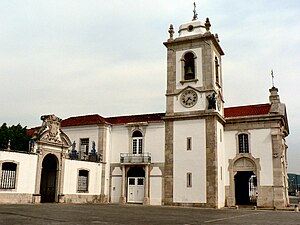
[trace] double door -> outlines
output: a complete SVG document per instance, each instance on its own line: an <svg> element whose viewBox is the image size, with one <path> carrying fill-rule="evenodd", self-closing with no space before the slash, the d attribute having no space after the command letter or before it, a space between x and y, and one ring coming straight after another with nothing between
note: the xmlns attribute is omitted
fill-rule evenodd
<svg viewBox="0 0 300 225"><path fill-rule="evenodd" d="M132 203L143 203L144 197L144 178L142 177L128 177L128 198L127 202Z"/></svg>

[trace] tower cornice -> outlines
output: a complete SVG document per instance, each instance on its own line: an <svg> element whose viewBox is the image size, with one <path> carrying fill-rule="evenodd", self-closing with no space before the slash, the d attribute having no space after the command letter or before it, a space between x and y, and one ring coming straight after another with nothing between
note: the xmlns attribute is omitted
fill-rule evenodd
<svg viewBox="0 0 300 225"><path fill-rule="evenodd" d="M180 45L193 42L206 41L211 41L220 54L220 55L224 55L224 52L221 47L217 39L214 34L208 33L206 33L202 35L196 35L181 37L179 37L175 39L164 42L162 43L168 48L169 48L173 46ZM207 44L209 44L208 42Z"/></svg>

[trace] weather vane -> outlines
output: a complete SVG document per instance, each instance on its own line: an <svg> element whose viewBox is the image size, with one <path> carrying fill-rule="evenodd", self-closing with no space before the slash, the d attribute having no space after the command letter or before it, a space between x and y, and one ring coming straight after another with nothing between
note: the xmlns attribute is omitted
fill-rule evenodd
<svg viewBox="0 0 300 225"><path fill-rule="evenodd" d="M194 3L194 7L193 14L194 12L193 21L199 19L197 18L198 14L196 12L196 4L194 1L193 5Z"/></svg>
<svg viewBox="0 0 300 225"><path fill-rule="evenodd" d="M274 87L274 79L273 68L271 71L272 83L272 87Z"/></svg>

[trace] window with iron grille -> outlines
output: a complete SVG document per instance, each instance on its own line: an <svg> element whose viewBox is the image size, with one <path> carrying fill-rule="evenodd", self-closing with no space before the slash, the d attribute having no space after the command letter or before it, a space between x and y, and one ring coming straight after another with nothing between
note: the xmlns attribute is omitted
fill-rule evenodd
<svg viewBox="0 0 300 225"><path fill-rule="evenodd" d="M84 139L80 139L80 148L81 152L86 154L87 155L88 155L89 149L89 138L82 138Z"/></svg>
<svg viewBox="0 0 300 225"><path fill-rule="evenodd" d="M2 172L1 176L0 189L15 189L16 181L16 174L17 164L9 162L6 162L2 164Z"/></svg>
<svg viewBox="0 0 300 225"><path fill-rule="evenodd" d="M85 170L79 170L78 179L78 190L76 191L81 192L88 192L88 177L89 171Z"/></svg>
<svg viewBox="0 0 300 225"><path fill-rule="evenodd" d="M249 147L248 134L239 134L238 136L239 152L240 153L249 153Z"/></svg>

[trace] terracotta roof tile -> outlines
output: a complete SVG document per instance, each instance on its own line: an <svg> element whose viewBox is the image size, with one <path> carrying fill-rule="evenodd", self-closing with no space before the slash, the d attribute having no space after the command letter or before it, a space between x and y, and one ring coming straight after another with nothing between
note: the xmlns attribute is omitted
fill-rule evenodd
<svg viewBox="0 0 300 225"><path fill-rule="evenodd" d="M225 118L232 117L247 116L260 115L269 114L269 113L271 106L270 104L260 104L256 105L250 105L233 107L225 108L224 110L224 114Z"/></svg>
<svg viewBox="0 0 300 225"><path fill-rule="evenodd" d="M157 113L153 114L146 114L140 115L122 116L106 118L106 121L112 124L123 124L137 122L158 122L162 121L162 117L166 114L164 113Z"/></svg>
<svg viewBox="0 0 300 225"><path fill-rule="evenodd" d="M81 116L71 117L62 121L61 124L62 127L72 126L89 125L101 124L106 122L104 118L96 114L92 115L87 115Z"/></svg>
<svg viewBox="0 0 300 225"><path fill-rule="evenodd" d="M96 114L95 115L91 115L79 116L71 117L62 121L61 124L62 127L72 126L89 125L93 125L106 123L115 124L124 124L136 122L157 122L162 121L162 116L166 115L163 113L156 113L154 114L133 115L127 116L120 116L114 117L104 118Z"/></svg>
<svg viewBox="0 0 300 225"><path fill-rule="evenodd" d="M104 118L97 114L71 117L62 121L61 124L62 127L74 126L87 125L94 125L98 124L109 123L114 125L119 124L124 124L138 122L158 122L163 121L162 117L166 114L164 113L156 113L152 114L146 114L136 115L120 116ZM233 117L246 116L257 115L261 115L268 114L270 110L271 104L260 104L258 105L253 105L241 106L225 108L224 113L225 118ZM34 132L32 128L27 132L30 134Z"/></svg>

